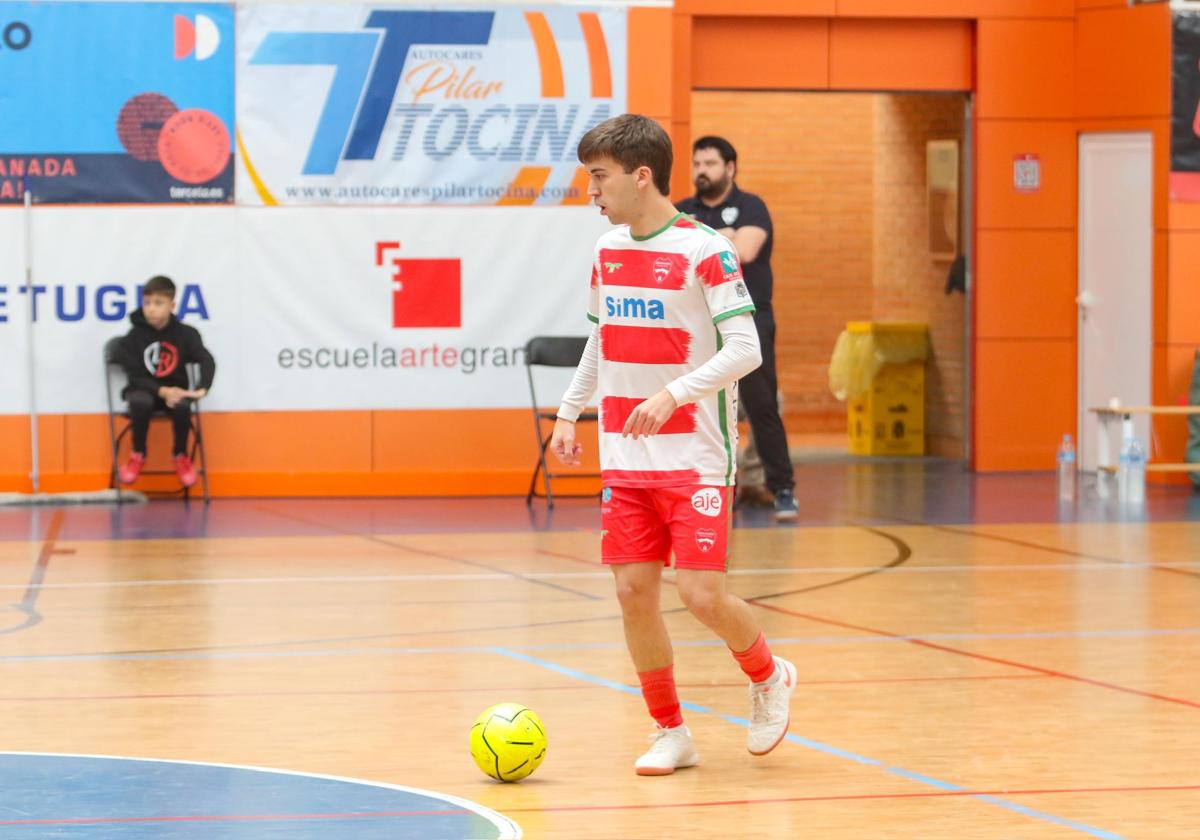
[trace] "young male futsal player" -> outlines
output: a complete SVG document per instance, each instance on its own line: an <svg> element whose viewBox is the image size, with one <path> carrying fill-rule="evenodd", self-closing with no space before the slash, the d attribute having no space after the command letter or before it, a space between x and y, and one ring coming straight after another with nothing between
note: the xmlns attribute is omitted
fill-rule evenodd
<svg viewBox="0 0 1200 840"><path fill-rule="evenodd" d="M737 432L736 382L761 363L750 298L731 242L677 211L668 198L672 151L668 134L650 118L626 114L601 123L582 137L577 155L589 174L588 194L616 229L600 237L594 253L588 316L594 325L581 361L559 409L551 448L562 463L577 464L583 447L576 442L574 422L598 388L600 396L600 453L602 472L602 560L613 569L627 643L649 711L657 725L651 749L635 761L637 774L665 775L699 761L690 731L684 724L675 685L671 642L659 608L662 569L674 551L678 591L689 612L723 639L750 680L751 709L747 747L755 756L770 752L786 734L797 670L789 661L772 656L750 606L724 589Z"/></svg>

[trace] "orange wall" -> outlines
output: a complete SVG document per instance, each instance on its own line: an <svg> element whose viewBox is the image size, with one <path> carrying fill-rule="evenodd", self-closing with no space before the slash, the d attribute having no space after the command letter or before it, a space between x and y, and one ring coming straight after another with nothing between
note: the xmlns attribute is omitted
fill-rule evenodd
<svg viewBox="0 0 1200 840"><path fill-rule="evenodd" d="M735 4L713 0L678 0L673 13L673 128L678 149L686 149L694 130L681 89L731 85L770 89L973 89L975 93L975 221L974 466L985 471L1051 468L1056 441L1076 423L1075 296L1076 284L1077 136L1080 131L1150 130L1155 134L1155 400L1176 401L1184 387L1200 324L1200 284L1189 283L1184 268L1200 259L1200 209L1166 202L1166 138L1169 109L1169 11L1165 3L1128 8L1124 0L748 0ZM1018 192L1013 185L1013 158L1022 153L1040 158L1043 185L1034 193ZM1179 458L1183 431L1177 423L1171 432L1161 429L1165 458ZM678 161L676 188L686 183L686 161Z"/></svg>

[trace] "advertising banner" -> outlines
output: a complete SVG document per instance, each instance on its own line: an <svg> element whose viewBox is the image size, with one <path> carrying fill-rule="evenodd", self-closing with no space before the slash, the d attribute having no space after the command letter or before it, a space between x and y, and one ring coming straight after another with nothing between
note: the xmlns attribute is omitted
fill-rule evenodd
<svg viewBox="0 0 1200 840"><path fill-rule="evenodd" d="M1200 13L1175 13L1173 20L1173 52L1171 134L1170 196L1173 200L1200 202Z"/></svg>
<svg viewBox="0 0 1200 840"><path fill-rule="evenodd" d="M129 315L140 303L139 285L155 274L168 274L178 285L177 315L199 329L219 366L208 410L300 410L527 407L529 402L522 346L535 334L585 335L589 267L596 237L610 226L593 210L582 208L342 208L39 208L34 211L34 288L26 293L22 274L23 212L0 212L0 387L0 415L29 412L26 341L30 308L34 307L35 369L39 413L91 413L105 411L101 348L106 340L129 331ZM570 374L567 370L545 395L556 401ZM139 247L131 247L127 231L138 230Z"/></svg>
<svg viewBox="0 0 1200 840"><path fill-rule="evenodd" d="M210 3L7 2L0 5L0 191L0 203L20 203L27 187L37 202L229 202L233 201L234 61L234 6Z"/></svg>
<svg viewBox="0 0 1200 840"><path fill-rule="evenodd" d="M238 10L239 202L270 205L357 204L584 204L586 186L574 154L579 139L592 126L626 109L626 9L576 6L508 7L486 11L409 8L248 4Z"/></svg>

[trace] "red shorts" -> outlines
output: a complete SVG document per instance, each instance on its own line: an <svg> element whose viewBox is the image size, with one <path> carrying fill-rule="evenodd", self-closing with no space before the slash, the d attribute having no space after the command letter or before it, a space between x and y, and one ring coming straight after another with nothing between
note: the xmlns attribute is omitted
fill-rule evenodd
<svg viewBox="0 0 1200 840"><path fill-rule="evenodd" d="M726 571L732 488L693 485L659 488L605 487L602 492L601 520L602 534L602 562L606 564L658 561L670 566L669 557L673 549L676 568Z"/></svg>

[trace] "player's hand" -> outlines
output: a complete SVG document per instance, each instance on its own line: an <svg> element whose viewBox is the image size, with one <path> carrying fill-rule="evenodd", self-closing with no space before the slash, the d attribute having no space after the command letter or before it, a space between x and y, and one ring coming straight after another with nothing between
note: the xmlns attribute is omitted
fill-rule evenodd
<svg viewBox="0 0 1200 840"><path fill-rule="evenodd" d="M583 450L582 444L575 442L575 423L561 419L556 420L551 440L551 448L560 463L570 466L577 466L581 464L581 457Z"/></svg>
<svg viewBox="0 0 1200 840"><path fill-rule="evenodd" d="M640 436L648 437L656 434L672 415L678 406L673 396L664 388L655 395L639 404L629 416L622 431L622 437L632 436L635 440Z"/></svg>
<svg viewBox="0 0 1200 840"><path fill-rule="evenodd" d="M184 396L194 399L200 399L207 395L207 390L203 388L182 392Z"/></svg>
<svg viewBox="0 0 1200 840"><path fill-rule="evenodd" d="M186 396L186 392L182 389L174 386L168 386L160 389L160 395L169 408L173 408Z"/></svg>

